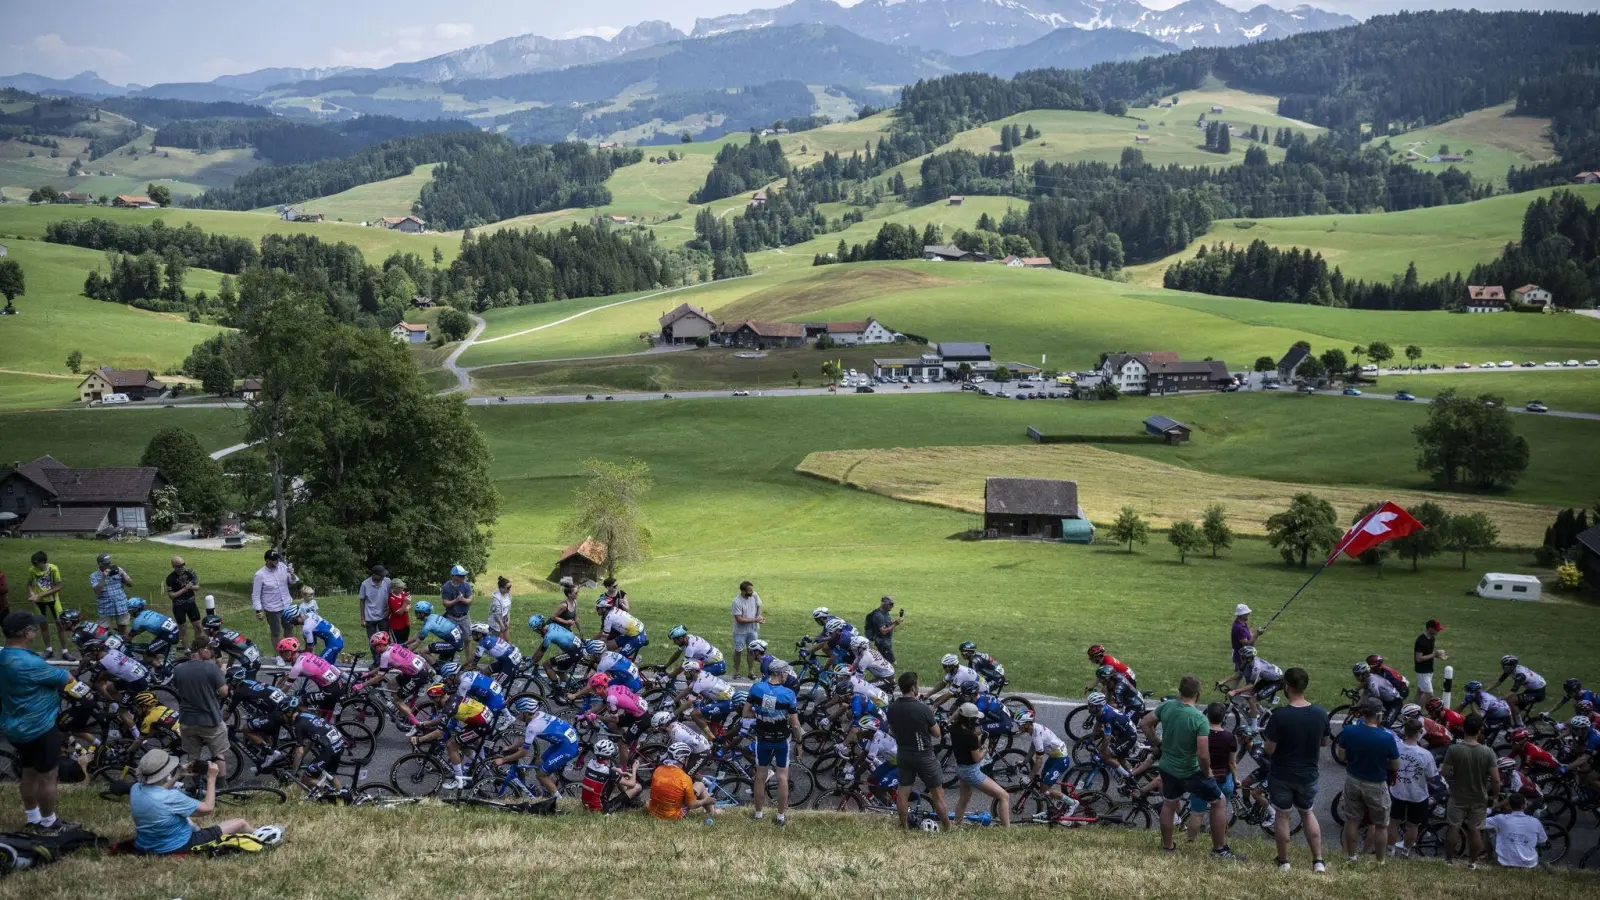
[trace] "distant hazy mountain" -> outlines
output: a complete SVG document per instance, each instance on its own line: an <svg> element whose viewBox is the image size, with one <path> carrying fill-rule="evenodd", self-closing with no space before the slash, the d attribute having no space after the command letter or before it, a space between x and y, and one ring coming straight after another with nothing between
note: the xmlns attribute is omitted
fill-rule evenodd
<svg viewBox="0 0 1600 900"><path fill-rule="evenodd" d="M109 83L92 71L85 71L71 77L63 79L47 77L31 73L22 73L14 75L0 76L0 88L14 88L34 93L69 94L90 97L121 96L135 86L120 86Z"/></svg>
<svg viewBox="0 0 1600 900"><path fill-rule="evenodd" d="M1033 42L1019 46L954 58L952 62L958 70L988 73L1002 77L1010 77L1022 71L1041 68L1087 68L1103 62L1127 61L1174 52L1179 48L1142 34L1116 29L1086 30L1069 26L1060 28Z"/></svg>
<svg viewBox="0 0 1600 900"><path fill-rule="evenodd" d="M1064 25L1086 30L1113 28L1140 33L1181 47L1225 46L1356 24L1356 19L1306 6L1283 11L1263 4L1243 13L1213 0L1189 0L1167 10L1150 10L1134 0L867 0L846 8L828 0L797 0L785 6L697 20L692 36L701 37L779 25L814 23L840 26L868 38L898 46L910 45L960 56L1029 43Z"/></svg>
<svg viewBox="0 0 1600 900"><path fill-rule="evenodd" d="M353 67L343 66L310 68L282 67L266 68L242 74L220 76L212 80L212 84L243 91L259 93L277 85L303 81L318 80L349 71Z"/></svg>
<svg viewBox="0 0 1600 900"><path fill-rule="evenodd" d="M395 64L372 72L379 75L412 78L433 82L466 79L495 78L559 69L609 60L629 52L672 41L684 39L686 35L665 21L648 21L624 29L611 39L589 36L567 39L555 39L529 34L471 47L419 61Z"/></svg>
<svg viewBox="0 0 1600 900"><path fill-rule="evenodd" d="M250 102L259 92L252 90L242 90L210 82L190 82L188 83L161 83L129 92L128 96L201 102Z"/></svg>

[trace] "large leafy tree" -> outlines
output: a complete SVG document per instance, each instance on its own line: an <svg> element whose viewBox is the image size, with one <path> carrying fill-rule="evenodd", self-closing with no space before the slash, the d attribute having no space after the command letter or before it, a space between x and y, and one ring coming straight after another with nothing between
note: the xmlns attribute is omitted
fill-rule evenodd
<svg viewBox="0 0 1600 900"><path fill-rule="evenodd" d="M1326 553L1336 545L1343 533L1337 525L1337 514L1329 502L1307 491L1295 495L1287 509L1268 518L1266 524L1270 544L1279 550L1286 563L1306 568L1311 552Z"/></svg>
<svg viewBox="0 0 1600 900"><path fill-rule="evenodd" d="M1466 569L1468 553L1487 551L1493 548L1498 537L1498 531L1492 520L1485 514L1476 513L1451 516L1444 531L1443 549L1461 554L1461 568Z"/></svg>
<svg viewBox="0 0 1600 900"><path fill-rule="evenodd" d="M1448 388L1436 396L1429 408L1427 421L1413 430L1418 444L1417 468L1429 473L1448 489L1464 482L1483 489L1504 489L1515 484L1527 467L1529 459L1529 443L1513 430L1511 417L1501 396L1485 394L1472 399Z"/></svg>
<svg viewBox="0 0 1600 900"><path fill-rule="evenodd" d="M16 260L0 260L0 294L5 297L7 310L12 309L14 299L25 294L25 276L22 268Z"/></svg>
<svg viewBox="0 0 1600 900"><path fill-rule="evenodd" d="M179 508L209 527L215 526L228 511L231 497L220 464L210 457L194 434L181 427L168 427L157 432L149 441L139 463L159 469L174 489Z"/></svg>
<svg viewBox="0 0 1600 900"><path fill-rule="evenodd" d="M606 546L606 567L608 575L614 575L618 567L643 561L649 557L651 532L644 522L641 506L653 487L648 465L634 458L621 463L597 459L584 460L585 480L574 491L575 508L566 528L575 538L592 537Z"/></svg>

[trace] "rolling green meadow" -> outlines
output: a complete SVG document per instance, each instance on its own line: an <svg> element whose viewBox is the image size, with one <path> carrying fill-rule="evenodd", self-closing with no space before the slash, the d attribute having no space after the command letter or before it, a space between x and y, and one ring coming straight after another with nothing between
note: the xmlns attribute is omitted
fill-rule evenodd
<svg viewBox="0 0 1600 900"><path fill-rule="evenodd" d="M423 186L431 180L435 164L418 165L411 174L358 186L339 193L296 204L296 208L307 213L319 213L332 221L358 223L375 221L386 216L403 216L411 214L413 204L419 199ZM275 208L266 208L257 211L275 215Z"/></svg>
<svg viewBox="0 0 1600 900"><path fill-rule="evenodd" d="M1432 126L1370 141L1371 146L1381 145L1386 139L1396 160L1406 160L1411 152L1421 157L1414 165L1424 171L1440 170L1453 166L1477 179L1505 188L1508 169L1548 161L1555 156L1547 131L1551 121L1542 118L1511 115L1514 104L1510 103L1474 111ZM1463 162L1433 163L1426 161L1434 155L1444 153L1447 146L1449 153L1465 155Z"/></svg>

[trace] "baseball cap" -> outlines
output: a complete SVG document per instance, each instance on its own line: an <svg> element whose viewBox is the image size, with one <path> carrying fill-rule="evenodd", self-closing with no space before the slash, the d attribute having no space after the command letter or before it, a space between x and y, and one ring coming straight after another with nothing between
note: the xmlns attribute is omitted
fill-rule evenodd
<svg viewBox="0 0 1600 900"><path fill-rule="evenodd" d="M277 561L281 559L281 555L277 549L268 549L264 554L264 560L269 561Z"/></svg>
<svg viewBox="0 0 1600 900"><path fill-rule="evenodd" d="M385 577L389 574L386 568L382 564L373 566L370 572L371 575L379 577Z"/></svg>
<svg viewBox="0 0 1600 900"><path fill-rule="evenodd" d="M1425 627L1438 631L1442 631L1446 628L1438 619L1431 619L1427 622Z"/></svg>
<svg viewBox="0 0 1600 900"><path fill-rule="evenodd" d="M43 616L16 610L6 615L0 627L6 637L11 638L22 636L29 627L42 627L46 620Z"/></svg>
<svg viewBox="0 0 1600 900"><path fill-rule="evenodd" d="M957 714L962 717L969 718L981 718L981 714L975 704L971 703L962 703L957 710Z"/></svg>
<svg viewBox="0 0 1600 900"><path fill-rule="evenodd" d="M148 751L140 760L137 767L137 774L140 781L146 784L156 784L166 780L180 765L179 760L167 751L159 748Z"/></svg>
<svg viewBox="0 0 1600 900"><path fill-rule="evenodd" d="M97 556L97 564L102 565L109 564L112 560L110 553L102 553Z"/></svg>
<svg viewBox="0 0 1600 900"><path fill-rule="evenodd" d="M1247 615L1251 613L1251 609L1245 604L1241 603L1236 606L1234 615L1235 617Z"/></svg>
<svg viewBox="0 0 1600 900"><path fill-rule="evenodd" d="M1367 697L1362 704L1361 709L1363 716L1377 716L1382 714L1384 708L1382 702L1374 697Z"/></svg>
<svg viewBox="0 0 1600 900"><path fill-rule="evenodd" d="M884 595L881 599L882 602L887 602L892 606L895 602L892 597L888 595Z"/></svg>

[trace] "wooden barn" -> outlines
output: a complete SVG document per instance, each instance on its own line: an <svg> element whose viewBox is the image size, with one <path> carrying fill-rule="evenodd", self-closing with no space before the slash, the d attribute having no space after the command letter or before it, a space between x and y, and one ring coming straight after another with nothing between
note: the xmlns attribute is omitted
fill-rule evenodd
<svg viewBox="0 0 1600 900"><path fill-rule="evenodd" d="M984 530L987 536L1003 538L1028 538L1058 540L1079 540L1086 535L1091 539L1093 530L1078 502L1077 484L1072 481L1011 477L987 477L985 484Z"/></svg>
<svg viewBox="0 0 1600 900"><path fill-rule="evenodd" d="M607 558L607 547L589 536L580 541L566 548L558 559L556 568L548 579L554 582L569 576L575 584L596 583L600 580Z"/></svg>

